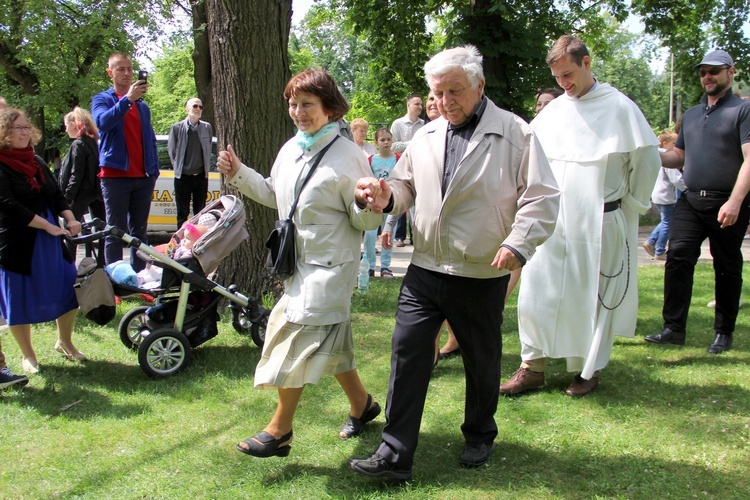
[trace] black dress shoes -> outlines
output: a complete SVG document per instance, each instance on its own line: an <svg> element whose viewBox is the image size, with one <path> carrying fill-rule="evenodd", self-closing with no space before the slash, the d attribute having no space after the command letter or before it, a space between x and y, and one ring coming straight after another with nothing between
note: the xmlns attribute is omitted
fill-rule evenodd
<svg viewBox="0 0 750 500"><path fill-rule="evenodd" d="M467 442L461 454L459 462L461 467L468 468L475 468L484 464L489 460L494 448L494 442L486 443L469 443Z"/></svg>
<svg viewBox="0 0 750 500"><path fill-rule="evenodd" d="M733 338L731 334L725 334L717 333L717 334L713 342L708 348L708 353L717 354L727 351L731 348L732 344Z"/></svg>
<svg viewBox="0 0 750 500"><path fill-rule="evenodd" d="M685 343L686 331L675 331L665 327L661 332L645 336L645 341L660 344L667 344L684 345Z"/></svg>
<svg viewBox="0 0 750 500"><path fill-rule="evenodd" d="M370 458L362 459L350 458L347 463L350 468L359 473L367 476L388 478L400 481L406 481L410 479L412 475L412 471L410 467L409 468L401 467L391 463L384 458L374 453Z"/></svg>

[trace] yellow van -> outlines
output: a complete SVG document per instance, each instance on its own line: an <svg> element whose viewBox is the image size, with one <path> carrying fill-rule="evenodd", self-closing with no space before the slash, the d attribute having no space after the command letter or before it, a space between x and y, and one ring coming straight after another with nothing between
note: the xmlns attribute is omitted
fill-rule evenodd
<svg viewBox="0 0 750 500"><path fill-rule="evenodd" d="M148 231L162 231L173 232L177 230L177 213L174 198L174 173L167 149L168 135L157 135L157 151L159 162L160 174L154 189L148 221ZM207 200L207 204L218 199L220 195L220 175L216 168L217 144L217 138L213 137L212 144L211 163L209 176Z"/></svg>

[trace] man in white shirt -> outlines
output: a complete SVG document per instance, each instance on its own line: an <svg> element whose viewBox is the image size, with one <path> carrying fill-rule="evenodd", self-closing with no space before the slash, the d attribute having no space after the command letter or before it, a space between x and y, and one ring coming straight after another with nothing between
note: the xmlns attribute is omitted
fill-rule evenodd
<svg viewBox="0 0 750 500"><path fill-rule="evenodd" d="M393 139L392 151L396 153L402 153L406 148L414 135L424 124L424 120L419 117L423 108L422 98L418 94L413 94L407 100L407 115L393 121L390 129Z"/></svg>
<svg viewBox="0 0 750 500"><path fill-rule="evenodd" d="M422 98L418 94L413 94L407 100L407 114L393 122L390 129L393 137L393 142L392 151L396 153L403 153L416 132L425 124L424 120L419 117L422 112L423 106ZM404 212L398 219L394 235L394 245L401 248L405 245L406 233L407 216ZM413 218L413 213L409 213Z"/></svg>

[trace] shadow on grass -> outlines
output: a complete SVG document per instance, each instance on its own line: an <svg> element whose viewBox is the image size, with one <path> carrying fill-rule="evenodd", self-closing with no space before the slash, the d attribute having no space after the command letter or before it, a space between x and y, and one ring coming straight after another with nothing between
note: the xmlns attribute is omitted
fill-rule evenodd
<svg viewBox="0 0 750 500"><path fill-rule="evenodd" d="M446 446L447 441L456 441L443 434L421 433L411 481L401 482L389 479L367 477L351 470L343 459L340 466L325 466L303 463L290 463L274 468L260 480L263 487L273 488L293 483L301 476L326 477L326 492L333 497L355 498L374 494L399 497L403 495L434 496L468 495L473 498L490 496L494 497L530 498L548 495L561 498L583 498L615 496L630 496L644 498L656 491L683 492L684 496L728 494L723 488L728 484L742 484L744 478L740 473L732 474L662 458L634 456L618 456L614 458L602 458L581 447L571 447L564 450L543 450L498 439L493 456L487 464L475 469L463 469L458 464L461 445ZM367 439L351 455L358 458L370 456L376 446ZM733 490L727 498L742 498L750 489ZM601 480L602 471L607 471L606 480Z"/></svg>

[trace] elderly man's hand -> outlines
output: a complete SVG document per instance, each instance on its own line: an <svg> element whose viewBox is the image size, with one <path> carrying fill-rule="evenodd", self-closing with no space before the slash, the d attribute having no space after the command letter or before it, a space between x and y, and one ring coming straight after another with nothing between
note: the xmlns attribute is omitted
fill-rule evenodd
<svg viewBox="0 0 750 500"><path fill-rule="evenodd" d="M384 179L378 179L371 177L366 177L358 180L356 184L354 194L357 205L361 208L368 208L377 213L382 213L384 208L389 204L392 193L390 187Z"/></svg>
<svg viewBox="0 0 750 500"><path fill-rule="evenodd" d="M492 266L498 269L505 269L511 271L522 268L522 264L521 262L512 251L505 247L501 247L498 251L492 263Z"/></svg>

